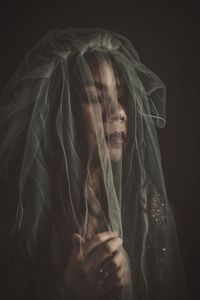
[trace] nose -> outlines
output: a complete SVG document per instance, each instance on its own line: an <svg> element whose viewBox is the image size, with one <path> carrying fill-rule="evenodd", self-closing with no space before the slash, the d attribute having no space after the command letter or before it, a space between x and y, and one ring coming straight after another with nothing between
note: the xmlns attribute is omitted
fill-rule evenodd
<svg viewBox="0 0 200 300"><path fill-rule="evenodd" d="M119 108L119 119L123 122L125 122L127 117L124 109L121 104L118 104Z"/></svg>
<svg viewBox="0 0 200 300"><path fill-rule="evenodd" d="M118 102L114 104L113 104L111 108L110 106L109 118L110 120L121 121L123 123L125 123L127 119L127 116L125 110L122 105Z"/></svg>

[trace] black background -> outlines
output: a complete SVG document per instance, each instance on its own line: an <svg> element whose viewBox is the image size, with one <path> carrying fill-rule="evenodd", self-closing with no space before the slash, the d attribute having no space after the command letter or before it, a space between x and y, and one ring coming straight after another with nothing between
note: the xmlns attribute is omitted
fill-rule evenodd
<svg viewBox="0 0 200 300"><path fill-rule="evenodd" d="M199 240L200 232L200 212L198 179L199 181L199 151L198 147L199 133L199 98L200 78L199 74L200 34L200 11L194 1L180 2L124 1L75 1L27 1L25 3L21 1L11 1L0 8L0 87L2 88L28 49L32 47L39 38L49 30L55 28L80 27L98 27L115 30L130 39L139 53L141 60L163 80L167 87L167 126L159 134L163 165L169 199L175 215L183 260L189 288L190 299L197 299L200 294L199 290L200 252Z"/></svg>

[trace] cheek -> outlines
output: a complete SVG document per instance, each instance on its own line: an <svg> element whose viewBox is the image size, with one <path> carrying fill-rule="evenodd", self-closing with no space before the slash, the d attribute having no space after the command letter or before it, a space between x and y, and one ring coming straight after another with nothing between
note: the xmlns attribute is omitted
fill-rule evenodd
<svg viewBox="0 0 200 300"><path fill-rule="evenodd" d="M80 124L80 126L84 126L85 127L86 137L85 136L86 139L90 149L92 149L96 148L97 144L97 134L99 138L104 135L102 123L101 111L99 109L91 108L89 105L85 104L82 108L82 112L83 116L84 124Z"/></svg>

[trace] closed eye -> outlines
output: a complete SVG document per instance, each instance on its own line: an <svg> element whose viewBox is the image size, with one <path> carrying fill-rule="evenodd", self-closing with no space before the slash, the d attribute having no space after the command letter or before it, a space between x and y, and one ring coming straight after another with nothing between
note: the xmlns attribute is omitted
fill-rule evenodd
<svg viewBox="0 0 200 300"><path fill-rule="evenodd" d="M90 95L88 98L88 102L91 103L95 103L96 104L97 103L102 104L103 100L101 96L99 95L95 96L97 95Z"/></svg>

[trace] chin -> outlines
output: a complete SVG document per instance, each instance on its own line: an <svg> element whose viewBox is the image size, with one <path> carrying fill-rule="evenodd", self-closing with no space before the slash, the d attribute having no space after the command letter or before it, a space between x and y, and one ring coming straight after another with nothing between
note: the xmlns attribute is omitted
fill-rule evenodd
<svg viewBox="0 0 200 300"><path fill-rule="evenodd" d="M109 147L109 150L110 160L114 163L120 162L122 159L122 147L120 148Z"/></svg>

